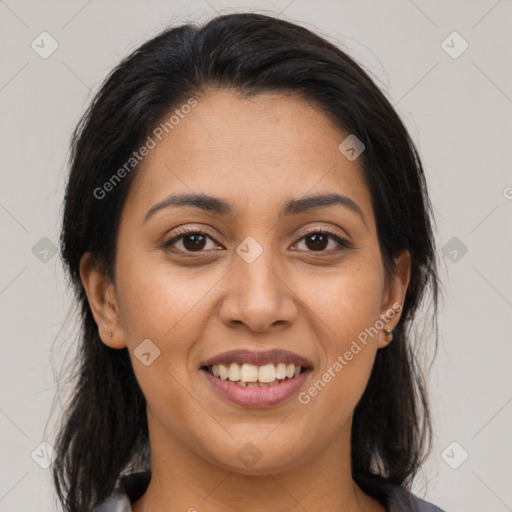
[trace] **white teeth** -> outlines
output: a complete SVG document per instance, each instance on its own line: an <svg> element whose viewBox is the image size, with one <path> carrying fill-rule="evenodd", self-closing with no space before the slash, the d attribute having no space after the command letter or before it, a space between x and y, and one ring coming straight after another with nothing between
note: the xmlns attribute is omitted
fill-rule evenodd
<svg viewBox="0 0 512 512"><path fill-rule="evenodd" d="M268 364L261 366L259 369L259 376L258 381L264 383L268 383L273 382L276 378L276 370L273 364Z"/></svg>
<svg viewBox="0 0 512 512"><path fill-rule="evenodd" d="M303 367L282 363L272 364L272 363L259 366L245 363L241 365L233 362L229 364L221 364L209 366L211 374L224 380L228 380L235 382L239 385L252 387L262 385L277 385L280 380L289 379L299 376Z"/></svg>
<svg viewBox="0 0 512 512"><path fill-rule="evenodd" d="M243 364L240 371L240 380L241 380L247 383L254 382L258 381L258 367L254 365L248 364ZM235 362L231 364L236 364Z"/></svg>
<svg viewBox="0 0 512 512"><path fill-rule="evenodd" d="M279 363L276 368L276 378L279 379L284 379L287 377L286 370L286 364L282 363Z"/></svg>
<svg viewBox="0 0 512 512"><path fill-rule="evenodd" d="M237 363L231 363L229 368L228 379L231 381L235 382L240 380L240 369Z"/></svg>
<svg viewBox="0 0 512 512"><path fill-rule="evenodd" d="M229 370L228 366L221 364L218 365L218 369L219 375L222 380L226 380L228 378L228 374Z"/></svg>

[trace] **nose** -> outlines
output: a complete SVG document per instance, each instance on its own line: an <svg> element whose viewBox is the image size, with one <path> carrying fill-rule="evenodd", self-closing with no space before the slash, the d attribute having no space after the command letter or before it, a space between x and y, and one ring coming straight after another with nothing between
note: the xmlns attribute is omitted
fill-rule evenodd
<svg viewBox="0 0 512 512"><path fill-rule="evenodd" d="M297 302L292 290L291 284L284 273L279 271L279 266L273 263L268 252L264 251L255 261L249 263L235 254L235 261L232 268L227 277L228 283L225 296L220 307L220 316L223 323L229 327L243 324L255 332L264 332L274 328L289 326L297 319Z"/></svg>

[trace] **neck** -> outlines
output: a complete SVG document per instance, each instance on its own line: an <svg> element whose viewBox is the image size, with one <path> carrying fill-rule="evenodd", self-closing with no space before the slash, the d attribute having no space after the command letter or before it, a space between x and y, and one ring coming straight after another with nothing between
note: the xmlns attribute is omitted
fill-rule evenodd
<svg viewBox="0 0 512 512"><path fill-rule="evenodd" d="M276 469L260 469L257 473L245 474L220 467L202 457L174 438L169 442L168 432L154 428L150 430L151 460L151 480L145 494L132 505L133 512L146 512L157 510L164 512L200 512L204 511L213 512L260 512L265 509L274 512L290 512L310 510L323 510L351 512L384 512L384 507L374 499L364 494L352 479L350 463L350 423L335 436L322 452L306 458L292 468Z"/></svg>

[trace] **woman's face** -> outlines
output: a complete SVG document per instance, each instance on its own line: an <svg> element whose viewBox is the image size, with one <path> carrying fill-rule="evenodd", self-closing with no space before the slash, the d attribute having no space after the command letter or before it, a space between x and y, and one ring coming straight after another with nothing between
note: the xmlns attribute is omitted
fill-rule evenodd
<svg viewBox="0 0 512 512"><path fill-rule="evenodd" d="M214 91L197 98L198 104L151 149L124 205L118 236L114 286L109 287L111 314L95 313L103 341L116 348L128 347L135 373L146 400L152 446L192 454L223 468L252 474L295 467L325 451L333 439L349 439L352 413L367 384L377 350L385 347L389 339L379 328L394 328L399 318L396 304L402 304L408 277L408 255L398 260L400 273L386 283L370 196L358 159L350 160L337 148L347 136L322 113L300 98L267 93L247 99L235 93ZM246 381L280 379L301 357L309 368L300 375L271 386L239 385L210 374L204 364L220 355L216 362L234 363L230 377L237 380L240 371ZM198 206L177 204L176 196L208 195ZM257 360L253 354L221 354L242 349L259 355L270 350L285 351ZM193 232L178 238L184 228ZM392 317L380 321L391 309Z"/></svg>

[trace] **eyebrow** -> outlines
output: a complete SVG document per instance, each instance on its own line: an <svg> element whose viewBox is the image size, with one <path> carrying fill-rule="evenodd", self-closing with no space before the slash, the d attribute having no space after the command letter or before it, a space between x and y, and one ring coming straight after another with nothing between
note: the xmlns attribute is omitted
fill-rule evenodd
<svg viewBox="0 0 512 512"><path fill-rule="evenodd" d="M231 203L222 199L204 194L175 194L169 196L149 209L144 218L143 223L159 211L170 208L189 207L193 207L207 212L225 216L234 216L236 209ZM335 205L340 205L349 209L358 215L367 227L366 220L361 208L349 197L334 193L332 194L323 194L288 200L282 207L279 216L279 221L289 216L329 207Z"/></svg>

